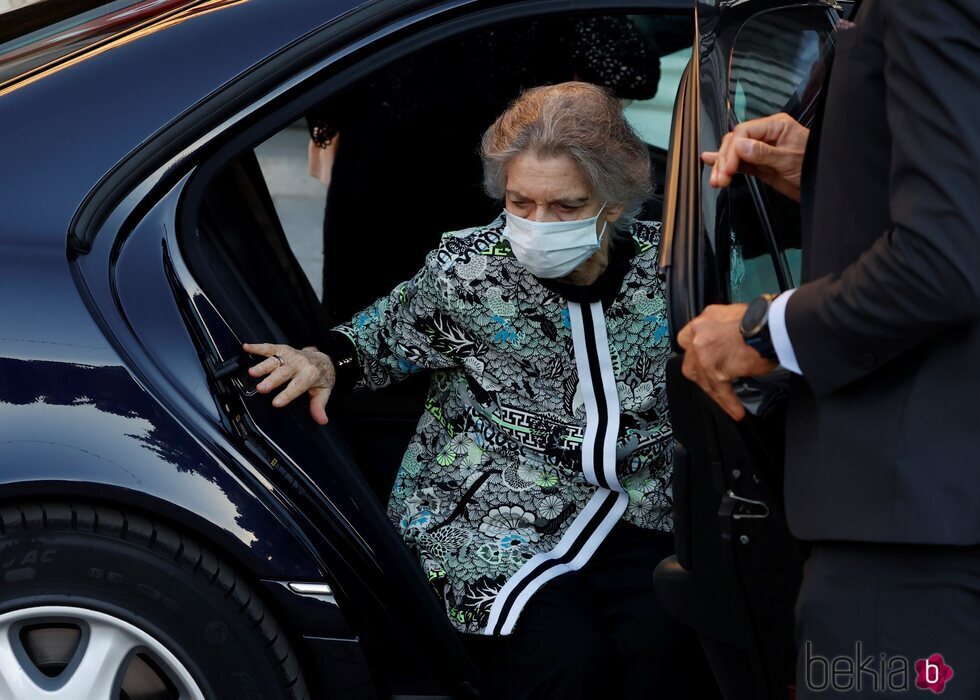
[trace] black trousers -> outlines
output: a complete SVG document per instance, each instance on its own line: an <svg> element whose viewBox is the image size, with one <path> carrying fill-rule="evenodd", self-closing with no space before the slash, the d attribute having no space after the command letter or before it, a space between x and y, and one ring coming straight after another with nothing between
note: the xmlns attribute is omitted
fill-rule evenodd
<svg viewBox="0 0 980 700"><path fill-rule="evenodd" d="M663 611L653 591L653 573L657 563L674 552L672 535L639 529L625 522L617 525L583 569L560 576L543 586L527 604L512 635L500 637L463 635L464 643L488 682L494 698L505 700L544 699L577 700L697 698L701 700L719 697L695 636Z"/></svg>
<svg viewBox="0 0 980 700"><path fill-rule="evenodd" d="M797 668L797 698L872 698L895 697L933 697L933 691L915 686L920 676L927 682L942 679L947 665L954 675L940 689L945 700L977 700L980 696L980 547L817 542L805 566L803 582L796 606L797 640L800 651Z"/></svg>

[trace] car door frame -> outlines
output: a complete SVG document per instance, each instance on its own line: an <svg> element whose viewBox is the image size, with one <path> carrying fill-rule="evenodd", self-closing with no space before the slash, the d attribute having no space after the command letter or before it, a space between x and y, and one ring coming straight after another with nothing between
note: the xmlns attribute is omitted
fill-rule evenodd
<svg viewBox="0 0 980 700"><path fill-rule="evenodd" d="M676 440L674 488L676 556L662 563L655 575L658 595L672 613L699 633L726 698L785 698L793 679L794 655L779 646L792 643L792 609L806 547L790 536L783 511L781 485L783 436L781 409L777 400L770 416L734 422L698 388L681 375L682 351L676 344L677 332L711 303L729 303L727 282L721 279L714 261L717 194L709 186L710 169L701 165L700 152L717 150L723 136L734 126L728 95L730 61L735 38L746 21L767 11L787 7L812 7L828 14L838 9L833 1L750 0L740 3L699 0L696 17L698 38L672 135L660 270L667 280L669 318L675 353L668 364L668 394ZM783 291L791 282L775 240L773 222L763 204L759 182L750 182L750 186L777 279ZM759 571L785 569L785 574L760 582Z"/></svg>

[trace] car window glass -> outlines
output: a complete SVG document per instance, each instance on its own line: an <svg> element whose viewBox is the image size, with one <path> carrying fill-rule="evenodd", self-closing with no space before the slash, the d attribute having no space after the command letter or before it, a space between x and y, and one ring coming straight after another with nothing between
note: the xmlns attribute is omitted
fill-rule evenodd
<svg viewBox="0 0 980 700"><path fill-rule="evenodd" d="M739 174L720 199L720 220L728 232L727 240L723 242L723 259L719 261L722 272L722 285L726 288L731 302L746 302L763 293L777 293L782 289L777 272L777 263L786 273L786 289L800 283L801 252L799 207L795 202L759 183L758 194L762 203L762 210L769 214L766 223L760 217L758 206L746 178ZM771 224L775 243L775 259L765 229Z"/></svg>
<svg viewBox="0 0 980 700"><path fill-rule="evenodd" d="M801 283L802 248L801 239L801 223L799 205L766 185L762 185L762 195L772 224L776 250L788 273L788 286L793 287Z"/></svg>
<svg viewBox="0 0 980 700"><path fill-rule="evenodd" d="M834 26L830 14L820 7L791 7L764 11L747 19L736 36L730 62L728 99L733 120L740 122L784 112L806 124L812 116L814 103L820 89L834 42ZM730 254L721 282L733 301L747 301L764 292L775 292L780 290L778 269L782 269L786 285L793 286L800 282L801 256L799 206L761 182L738 177L727 196L727 214L730 225L727 246Z"/></svg>
<svg viewBox="0 0 980 700"><path fill-rule="evenodd" d="M749 301L762 293L772 293L779 290L778 280L765 236L745 178L737 175L722 201L722 221L727 221L728 237L727 243L728 251L727 260L720 260L722 267L727 263L727 276L729 299L732 303Z"/></svg>
<svg viewBox="0 0 980 700"><path fill-rule="evenodd" d="M817 96L823 78L826 58L833 47L834 28L820 9L790 8L765 12L751 17L740 29L735 41L730 63L729 102L735 117L740 122L781 112L800 117Z"/></svg>

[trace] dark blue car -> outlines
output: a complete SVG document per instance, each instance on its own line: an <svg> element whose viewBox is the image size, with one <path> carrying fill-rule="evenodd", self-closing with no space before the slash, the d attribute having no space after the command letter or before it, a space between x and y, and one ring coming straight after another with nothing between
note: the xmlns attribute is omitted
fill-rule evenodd
<svg viewBox="0 0 980 700"><path fill-rule="evenodd" d="M479 184L454 169L479 167L474 152L431 142L444 120L473 141L521 84L508 66L548 65L534 76L573 74L575 47L541 56L521 33L601 17L626 19L649 50L652 89L640 90L627 109L650 148L658 186L646 215L665 220L664 265L675 329L710 302L751 298L756 287L791 286L798 263L790 205L751 179L722 195L706 192L697 156L738 120L781 109L807 120L841 7L830 0L524 0L516 2L473 0L115 0L38 0L0 13L0 698L80 700L481 697L481 682L424 575L383 511L387 491L422 406L424 383L341 402L328 427L314 425L303 404L275 410L247 377L242 341L315 343L347 301L386 291L395 276L419 264L442 230L426 227L427 200L411 212L390 192L372 192L357 257L332 259L328 298L319 299L290 246L254 147L311 114L324 113L347 125L380 124L362 165L367 173L394 172L407 188L443 176L436 200L470 197ZM785 529L778 501L778 409L739 429L719 418L675 371L670 395L678 437L678 556L660 565L657 588L672 611L700 633L726 697L783 698L792 675L789 623L799 556ZM414 131L394 145L378 110L397 116L421 114ZM439 52L449 47L465 59L440 71ZM496 205L473 203L472 226ZM627 39L606 34L590 40L614 46Z"/></svg>

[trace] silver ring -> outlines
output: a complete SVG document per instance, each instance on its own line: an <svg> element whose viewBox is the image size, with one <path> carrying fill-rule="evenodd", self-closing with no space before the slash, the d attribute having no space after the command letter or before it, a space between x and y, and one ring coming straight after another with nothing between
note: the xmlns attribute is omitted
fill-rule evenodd
<svg viewBox="0 0 980 700"><path fill-rule="evenodd" d="M273 354L271 357L275 359L279 362L279 366L281 367L285 364L282 358L277 354Z"/></svg>

